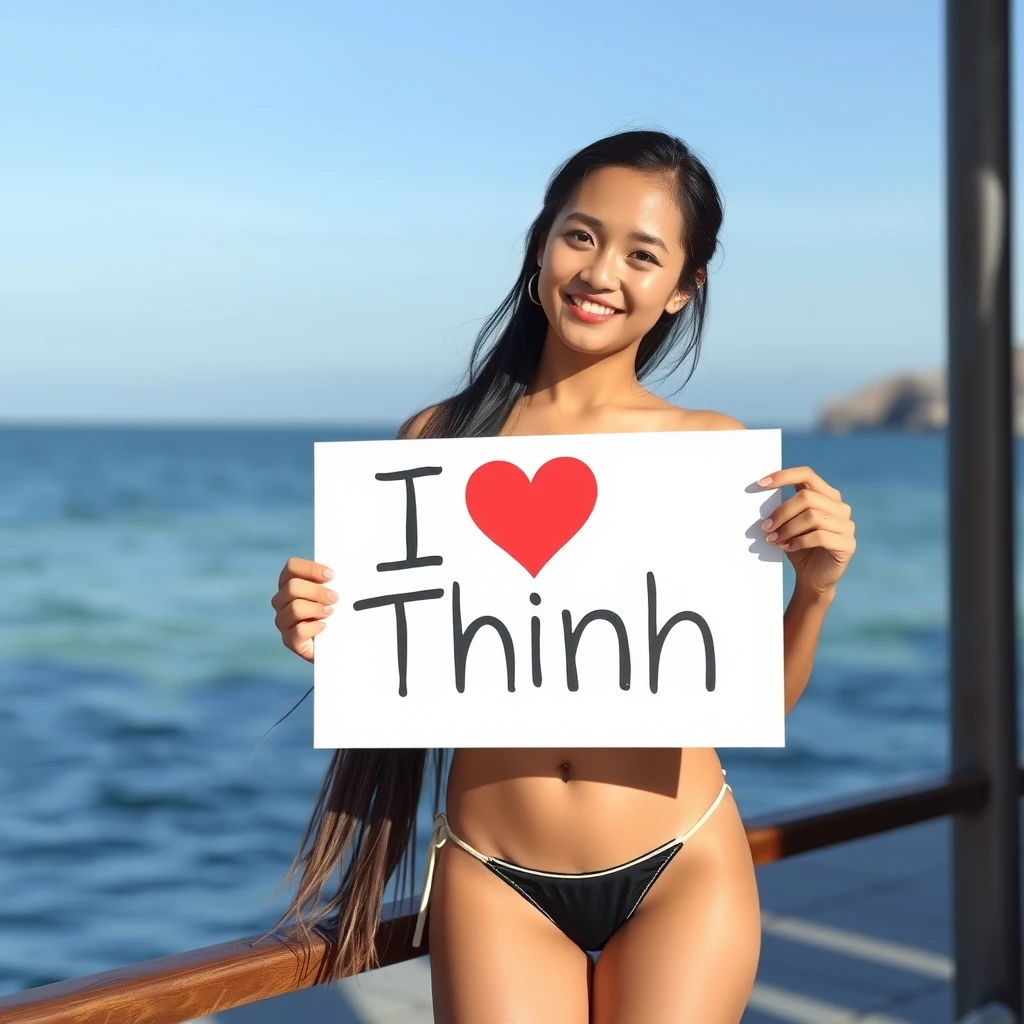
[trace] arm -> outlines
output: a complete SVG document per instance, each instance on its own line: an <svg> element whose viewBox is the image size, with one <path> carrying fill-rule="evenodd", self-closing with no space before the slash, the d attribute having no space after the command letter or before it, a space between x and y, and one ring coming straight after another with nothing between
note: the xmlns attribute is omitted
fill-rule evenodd
<svg viewBox="0 0 1024 1024"><path fill-rule="evenodd" d="M809 681L822 625L826 612L834 597L834 590L823 593L817 593L798 587L794 591L784 615L783 624L784 639L785 715L790 712L801 696Z"/></svg>
<svg viewBox="0 0 1024 1024"><path fill-rule="evenodd" d="M797 490L796 495L779 505L765 526L770 531L767 541L785 551L796 572L796 585L783 619L784 647L785 715L792 710L808 684L825 615L834 598L836 584L856 549L855 530L850 506L842 501L842 496L808 467L780 470L764 481L766 489L793 485ZM704 413L708 420L704 429L744 429L743 425L730 417L715 413Z"/></svg>
<svg viewBox="0 0 1024 1024"><path fill-rule="evenodd" d="M784 551L795 569L796 583L792 597L784 615L785 713L789 713L800 698L809 680L825 615L834 598L836 586L856 548L855 529L849 505L842 501L842 496L808 467L778 471L760 482L766 487L780 488L788 484L796 487L796 495L780 504L762 526L768 533L766 541Z"/></svg>

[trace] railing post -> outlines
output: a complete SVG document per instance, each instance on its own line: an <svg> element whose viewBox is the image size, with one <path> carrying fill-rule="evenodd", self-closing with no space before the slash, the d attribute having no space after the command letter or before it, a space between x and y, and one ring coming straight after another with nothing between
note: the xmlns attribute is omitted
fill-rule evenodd
<svg viewBox="0 0 1024 1024"><path fill-rule="evenodd" d="M952 769L981 768L989 775L991 800L983 811L953 818L953 852L956 983L955 1010L958 1017L993 1000L1006 1004L1019 1018L1022 1010L1016 671L1015 645L1011 310L1010 301L1010 121L1009 0L946 0L947 214L948 218L949 524L951 641L951 709Z"/></svg>

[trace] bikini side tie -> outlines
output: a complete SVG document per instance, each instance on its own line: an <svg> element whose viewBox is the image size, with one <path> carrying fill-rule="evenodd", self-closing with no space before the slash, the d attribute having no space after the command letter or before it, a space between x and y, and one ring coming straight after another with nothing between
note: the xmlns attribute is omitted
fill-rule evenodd
<svg viewBox="0 0 1024 1024"><path fill-rule="evenodd" d="M417 948L421 942L427 914L437 853L446 842L450 840L481 862L486 864L488 859L456 836L450 829L446 815L438 812L434 819L434 825L428 850L424 874L423 892L412 943L413 947Z"/></svg>

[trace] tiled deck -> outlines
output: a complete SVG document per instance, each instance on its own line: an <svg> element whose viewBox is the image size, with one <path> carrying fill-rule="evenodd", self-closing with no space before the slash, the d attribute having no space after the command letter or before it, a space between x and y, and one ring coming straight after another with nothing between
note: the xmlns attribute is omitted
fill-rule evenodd
<svg viewBox="0 0 1024 1024"><path fill-rule="evenodd" d="M950 822L946 818L795 858L758 869L764 932L758 980L743 1024L952 1024ZM204 1024L292 1024L296 1021L342 1024L426 1024L431 1020L429 966L424 958L330 986L319 987L204 1018Z"/></svg>

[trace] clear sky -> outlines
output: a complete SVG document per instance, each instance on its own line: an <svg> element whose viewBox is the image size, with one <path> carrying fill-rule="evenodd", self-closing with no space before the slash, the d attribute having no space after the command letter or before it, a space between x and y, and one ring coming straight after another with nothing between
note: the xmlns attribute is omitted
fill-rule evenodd
<svg viewBox="0 0 1024 1024"><path fill-rule="evenodd" d="M724 250L711 269L709 326L704 359L680 403L717 408L752 423L809 424L822 400L887 372L935 366L945 357L943 4L935 0L812 3L520 0L515 3L177 0L173 3L7 1L0 8L0 293L0 416L4 419L174 419L280 421L394 419L438 396L462 368L474 332L514 280L524 239L551 171L575 149L622 127L659 127L682 136L706 158L725 195ZM1024 281L1016 260L1015 297Z"/></svg>

